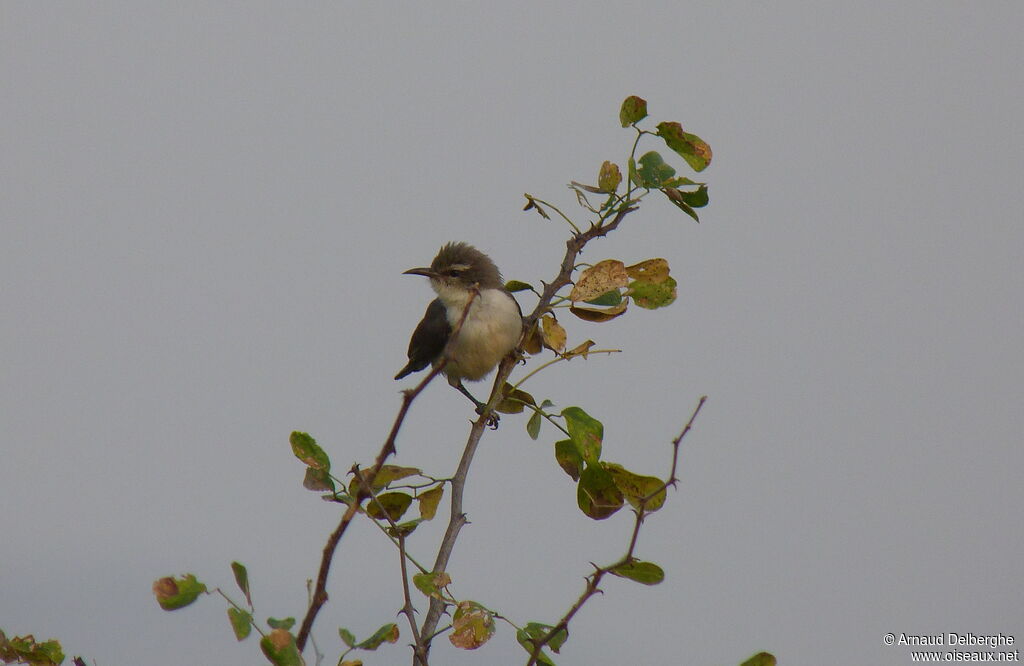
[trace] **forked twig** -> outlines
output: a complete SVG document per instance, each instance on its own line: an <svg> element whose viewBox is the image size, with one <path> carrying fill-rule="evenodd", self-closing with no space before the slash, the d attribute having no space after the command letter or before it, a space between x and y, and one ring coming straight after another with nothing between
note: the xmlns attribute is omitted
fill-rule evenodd
<svg viewBox="0 0 1024 666"><path fill-rule="evenodd" d="M361 485L342 517L338 525L329 537L324 547L316 583L310 604L296 637L296 645L299 651L303 651L312 627L317 615L327 600L326 584L334 554L338 544L358 511L361 502L369 496L365 486ZM412 403L433 379L443 371L452 348L460 333L471 306L479 293L479 289L473 288L460 318L454 327L441 360L413 389L403 391L402 403L390 432L376 458L373 466L365 477L370 485L384 464L387 458L395 452L395 441Z"/></svg>

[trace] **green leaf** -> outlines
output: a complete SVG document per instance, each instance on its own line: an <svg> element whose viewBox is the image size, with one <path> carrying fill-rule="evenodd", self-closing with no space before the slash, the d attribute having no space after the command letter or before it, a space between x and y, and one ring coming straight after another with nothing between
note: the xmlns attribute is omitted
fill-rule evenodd
<svg viewBox="0 0 1024 666"><path fill-rule="evenodd" d="M420 515L423 519L429 520L433 519L444 492L443 485L439 485L435 487L420 493L416 498L418 502Z"/></svg>
<svg viewBox="0 0 1024 666"><path fill-rule="evenodd" d="M668 147L681 156L694 171L700 172L708 166L712 159L712 152L710 146L696 135L684 132L679 122L662 122L657 125L658 136L662 137Z"/></svg>
<svg viewBox="0 0 1024 666"><path fill-rule="evenodd" d="M252 628L252 616L248 612L232 607L227 609L228 617L237 641L242 641L250 635Z"/></svg>
<svg viewBox="0 0 1024 666"><path fill-rule="evenodd" d="M740 666L776 666L776 658L771 654L764 651L753 656L741 664Z"/></svg>
<svg viewBox="0 0 1024 666"><path fill-rule="evenodd" d="M308 466L327 471L330 471L330 460L326 453L318 446L313 438L306 433L296 431L291 433L290 440L291 446L294 454L297 458Z"/></svg>
<svg viewBox="0 0 1024 666"><path fill-rule="evenodd" d="M162 609L168 611L180 609L193 603L199 595L207 590L205 584L199 582L193 574L187 574L180 578L168 577L159 579L153 583L153 590L157 600Z"/></svg>
<svg viewBox="0 0 1024 666"><path fill-rule="evenodd" d="M348 648L354 648L356 644L356 639L353 633L345 628L339 628L339 634L342 640Z"/></svg>
<svg viewBox="0 0 1024 666"><path fill-rule="evenodd" d="M537 440L541 427L542 413L539 411L534 411L526 425L526 429L528 434L532 440Z"/></svg>
<svg viewBox="0 0 1024 666"><path fill-rule="evenodd" d="M688 185L705 185L705 183L700 183L686 177L678 176L662 183L662 187L669 187L676 188Z"/></svg>
<svg viewBox="0 0 1024 666"><path fill-rule="evenodd" d="M40 643L32 635L16 636L8 639L2 630L0 630L0 662L5 664L12 663L23 663L35 666L56 666L62 663L65 657L59 641L51 639Z"/></svg>
<svg viewBox="0 0 1024 666"><path fill-rule="evenodd" d="M657 565L653 563L633 559L628 562L615 567L609 571L614 575L628 579L647 585L655 585L661 583L664 579L664 571Z"/></svg>
<svg viewBox="0 0 1024 666"><path fill-rule="evenodd" d="M622 127L627 127L638 122L647 116L647 101L637 96L630 96L625 99L622 104L620 110L619 117Z"/></svg>
<svg viewBox="0 0 1024 666"><path fill-rule="evenodd" d="M563 409L561 413L565 419L570 438L583 460L590 464L596 463L600 457L603 434L603 426L601 422L587 414L582 408L573 406Z"/></svg>
<svg viewBox="0 0 1024 666"><path fill-rule="evenodd" d="M591 464L584 469L580 476L577 493L578 504L581 510L589 517L596 520L602 520L614 514L623 506L623 495L614 482L610 474L602 467L596 464Z"/></svg>
<svg viewBox="0 0 1024 666"><path fill-rule="evenodd" d="M651 151L639 157L639 166L637 170L637 175L639 179L638 185L647 189L661 188L663 183L675 175L675 170L663 160L659 153Z"/></svg>
<svg viewBox="0 0 1024 666"><path fill-rule="evenodd" d="M495 625L492 613L478 603L470 601L461 601L458 605L453 617L452 630L449 635L450 642L456 647L469 650L476 649L486 643L495 634Z"/></svg>
<svg viewBox="0 0 1024 666"><path fill-rule="evenodd" d="M516 280L509 280L505 285L506 290L513 293L521 291L533 290L533 286L528 283Z"/></svg>
<svg viewBox="0 0 1024 666"><path fill-rule="evenodd" d="M692 218L699 223L699 217L695 210L683 199L683 194L680 190L663 187L659 190L662 191L673 204Z"/></svg>
<svg viewBox="0 0 1024 666"><path fill-rule="evenodd" d="M517 632L517 641L530 652L535 644L530 641L541 641L554 627L550 625L534 622L530 622ZM552 649L555 653L559 653L560 649L568 637L568 633L565 629L561 629L556 633L546 645Z"/></svg>
<svg viewBox="0 0 1024 666"><path fill-rule="evenodd" d="M408 536L425 520L422 518L415 518L415 519L396 524L394 528L389 525L385 527L385 531L391 536L395 538Z"/></svg>
<svg viewBox="0 0 1024 666"><path fill-rule="evenodd" d="M381 627L370 637L355 646L359 649L371 651L376 650L383 642L394 643L399 639L399 629L395 623L390 623Z"/></svg>
<svg viewBox="0 0 1024 666"><path fill-rule="evenodd" d="M530 622L524 628L517 631L516 635L517 641L529 654L533 654L536 645L534 641L541 641L552 627L538 623ZM537 653L537 663L543 666L556 666L548 654L542 650ZM557 654L558 650L554 645L557 641L559 648L567 636L566 632L563 630L548 644Z"/></svg>
<svg viewBox="0 0 1024 666"><path fill-rule="evenodd" d="M694 208L699 208L707 206L709 201L708 189L706 185L701 185L696 191L682 190L676 190L684 203Z"/></svg>
<svg viewBox="0 0 1024 666"><path fill-rule="evenodd" d="M303 482L303 487L309 490L316 491L328 491L333 492L335 489L335 484L328 471L314 467L307 467Z"/></svg>
<svg viewBox="0 0 1024 666"><path fill-rule="evenodd" d="M270 662L276 666L302 666L302 659L296 646L294 637L286 629L275 629L261 639L260 644L261 649Z"/></svg>
<svg viewBox="0 0 1024 666"><path fill-rule="evenodd" d="M574 481L578 481L584 465L583 459L574 443L570 440L561 440L556 442L554 448L556 460L560 466Z"/></svg>
<svg viewBox="0 0 1024 666"><path fill-rule="evenodd" d="M608 291L593 299L585 301L584 302L592 305L601 306L614 306L619 304L622 299L622 294L618 289L614 289Z"/></svg>
<svg viewBox="0 0 1024 666"><path fill-rule="evenodd" d="M267 624L273 629L280 629L288 631L295 625L295 618L291 617L280 619L269 617L267 620Z"/></svg>
<svg viewBox="0 0 1024 666"><path fill-rule="evenodd" d="M629 284L629 293L636 305L648 309L655 309L667 306L674 302L677 296L677 282L670 277L664 281L659 283L636 281Z"/></svg>
<svg viewBox="0 0 1024 666"><path fill-rule="evenodd" d="M247 604L252 607L249 583L246 567L237 561L233 561L231 564L231 568L233 572L236 583L245 596Z"/></svg>
<svg viewBox="0 0 1024 666"><path fill-rule="evenodd" d="M602 461L601 464L611 476L616 485L623 494L626 500L636 509L651 512L658 510L663 506L667 496L664 482L657 477L634 474L617 464ZM644 498L650 498L644 503Z"/></svg>
<svg viewBox="0 0 1024 666"><path fill-rule="evenodd" d="M428 573L421 573L413 575L413 582L415 587L425 595L431 597L444 600L444 596L442 592L443 588L452 582L450 576L444 572L432 572Z"/></svg>
<svg viewBox="0 0 1024 666"><path fill-rule="evenodd" d="M411 504L413 500L412 496L403 492L389 492L378 495L375 501L367 502L366 511L370 517L380 520L385 518L385 514L390 517L392 521L397 521L402 517Z"/></svg>

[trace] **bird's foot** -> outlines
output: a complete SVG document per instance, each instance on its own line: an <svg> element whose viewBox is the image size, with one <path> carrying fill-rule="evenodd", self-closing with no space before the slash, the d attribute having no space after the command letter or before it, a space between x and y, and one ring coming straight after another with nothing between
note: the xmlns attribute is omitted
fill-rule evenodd
<svg viewBox="0 0 1024 666"><path fill-rule="evenodd" d="M500 416L496 411L492 411L486 414L486 426L492 429L497 429L500 421ZM483 416L486 410L486 404L482 403L479 403L475 410L477 414Z"/></svg>

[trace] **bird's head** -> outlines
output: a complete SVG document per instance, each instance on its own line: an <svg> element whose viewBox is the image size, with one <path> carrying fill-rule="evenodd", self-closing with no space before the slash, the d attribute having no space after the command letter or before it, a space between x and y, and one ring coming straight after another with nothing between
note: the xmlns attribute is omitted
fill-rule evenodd
<svg viewBox="0 0 1024 666"><path fill-rule="evenodd" d="M503 282L498 268L488 256L467 243L459 242L450 242L442 247L429 267L412 268L403 273L428 277L434 290L440 294L454 290L467 291L475 285L482 289L503 288Z"/></svg>

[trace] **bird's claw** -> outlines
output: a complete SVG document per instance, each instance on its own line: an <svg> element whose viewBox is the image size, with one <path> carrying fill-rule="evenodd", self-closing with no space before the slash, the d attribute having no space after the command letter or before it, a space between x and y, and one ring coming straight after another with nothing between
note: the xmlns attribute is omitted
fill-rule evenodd
<svg viewBox="0 0 1024 666"><path fill-rule="evenodd" d="M486 415L486 426L492 429L497 429L500 421L500 416L496 411L492 411ZM477 414L483 416L486 409L486 405L482 404L477 406L476 411Z"/></svg>

